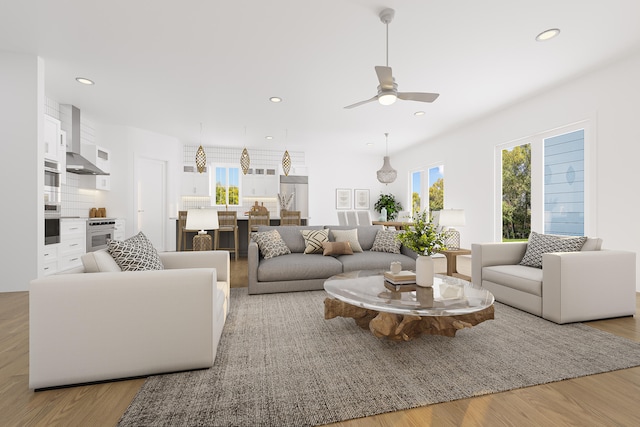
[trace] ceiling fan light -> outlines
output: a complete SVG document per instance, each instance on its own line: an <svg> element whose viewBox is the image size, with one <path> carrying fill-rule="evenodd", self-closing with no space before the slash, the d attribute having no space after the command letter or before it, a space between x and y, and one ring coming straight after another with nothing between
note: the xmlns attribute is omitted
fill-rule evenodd
<svg viewBox="0 0 640 427"><path fill-rule="evenodd" d="M397 97L395 93L382 93L378 98L379 103L382 105L392 105L397 99Z"/></svg>

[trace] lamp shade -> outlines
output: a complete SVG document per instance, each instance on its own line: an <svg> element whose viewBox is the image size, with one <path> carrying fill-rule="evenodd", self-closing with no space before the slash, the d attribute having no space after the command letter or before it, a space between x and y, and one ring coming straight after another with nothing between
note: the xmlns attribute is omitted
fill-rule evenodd
<svg viewBox="0 0 640 427"><path fill-rule="evenodd" d="M446 227L463 226L465 225L465 213L463 209L444 209L439 211L438 224L440 226Z"/></svg>
<svg viewBox="0 0 640 427"><path fill-rule="evenodd" d="M187 217L185 227L188 230L200 230L200 232L204 232L204 230L213 230L219 228L218 217L217 211L213 209L189 209L187 212Z"/></svg>

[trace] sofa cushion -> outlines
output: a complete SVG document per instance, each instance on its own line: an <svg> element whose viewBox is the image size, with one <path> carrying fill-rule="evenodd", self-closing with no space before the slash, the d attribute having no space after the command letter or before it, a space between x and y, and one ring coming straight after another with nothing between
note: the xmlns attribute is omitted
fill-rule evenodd
<svg viewBox="0 0 640 427"><path fill-rule="evenodd" d="M370 250L373 245L376 236L378 231L384 228L382 225L365 225L363 226L326 226L331 230L351 230L356 229L358 237L358 242L361 248L365 251ZM333 237L332 233L330 233L330 241L336 241ZM355 251L355 248L351 248Z"/></svg>
<svg viewBox="0 0 640 427"><path fill-rule="evenodd" d="M319 230L301 230L300 232L304 239L305 243L305 247L304 254L310 254L323 253L323 242L329 242L328 233L329 230L325 229L321 229Z"/></svg>
<svg viewBox="0 0 640 427"><path fill-rule="evenodd" d="M278 230L272 229L274 230L253 233L252 238L257 244L262 255L265 259L268 259L284 255L290 254L291 252L283 240Z"/></svg>
<svg viewBox="0 0 640 427"><path fill-rule="evenodd" d="M400 254L401 241L397 237L399 232L396 230L379 230L376 235L376 237L372 246L371 251L378 252L386 252Z"/></svg>
<svg viewBox="0 0 640 427"><path fill-rule="evenodd" d="M353 255L353 250L352 252L351 246L349 242L323 242L323 255L326 256L349 255Z"/></svg>
<svg viewBox="0 0 640 427"><path fill-rule="evenodd" d="M303 230L316 230L323 229L323 226L258 226L258 232L261 232L273 230L278 230L279 234L291 253L302 253L305 251L306 245L303 237L300 231Z"/></svg>
<svg viewBox="0 0 640 427"><path fill-rule="evenodd" d="M156 250L153 245L141 231L138 234L123 241L113 240L108 240L107 243L109 252L116 262L122 271L131 271L164 270L162 262Z"/></svg>
<svg viewBox="0 0 640 427"><path fill-rule="evenodd" d="M540 234L532 231L530 234L525 254L519 265L542 268L542 256L545 253L560 252L571 252L580 251L587 238L583 236L577 237L570 237L544 234Z"/></svg>
<svg viewBox="0 0 640 427"><path fill-rule="evenodd" d="M541 297L542 293L543 270L538 268L519 265L501 265L499 266L493 266L483 267L482 272L482 280L487 281Z"/></svg>
<svg viewBox="0 0 640 427"><path fill-rule="evenodd" d="M324 279L342 272L342 265L338 260L333 257L327 257L317 254L291 253L291 254L274 258L262 260L258 266L257 277L260 282L287 281L316 279Z"/></svg>
<svg viewBox="0 0 640 427"><path fill-rule="evenodd" d="M602 243L602 239L600 238L587 238L586 242L584 244L581 249L581 251L597 251L601 250Z"/></svg>
<svg viewBox="0 0 640 427"><path fill-rule="evenodd" d="M110 254L107 249L102 249L97 251L86 253L81 258L84 268L84 273L109 272L117 272L122 270Z"/></svg>
<svg viewBox="0 0 640 427"><path fill-rule="evenodd" d="M363 250L358 240L358 229L342 230L333 230L332 228L331 232L335 242L349 242L353 252L362 252Z"/></svg>
<svg viewBox="0 0 640 427"><path fill-rule="evenodd" d="M336 257L343 265L343 272L361 270L389 270L391 262L400 261L403 270L415 270L415 260L405 255L382 252L364 251L365 252L355 253L352 255L343 255Z"/></svg>

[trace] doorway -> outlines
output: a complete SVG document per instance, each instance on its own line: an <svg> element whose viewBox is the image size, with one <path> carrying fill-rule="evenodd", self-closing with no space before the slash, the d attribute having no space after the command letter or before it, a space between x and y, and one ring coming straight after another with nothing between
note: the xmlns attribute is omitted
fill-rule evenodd
<svg viewBox="0 0 640 427"><path fill-rule="evenodd" d="M166 251L165 244L166 192L166 162L164 161L142 157L138 157L136 170L137 172L135 193L136 219L135 229L136 233L142 231L152 243L158 251Z"/></svg>

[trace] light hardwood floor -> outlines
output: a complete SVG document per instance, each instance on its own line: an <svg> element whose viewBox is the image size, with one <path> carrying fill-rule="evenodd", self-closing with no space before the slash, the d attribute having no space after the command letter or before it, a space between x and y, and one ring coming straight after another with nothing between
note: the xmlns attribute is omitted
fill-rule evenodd
<svg viewBox="0 0 640 427"><path fill-rule="evenodd" d="M624 426L640 425L640 367L521 389L343 422L333 426L349 427L422 426L428 425L447 426L485 426L508 425L513 426L564 425L597 426L607 425ZM28 294L24 292L0 294L0 426L114 426L144 382L144 378L36 392L28 390ZM591 322L591 326L640 342L640 318L632 317ZM247 259L241 259L237 262L232 261L231 287L247 286ZM636 303L640 307L640 294L636 294Z"/></svg>

